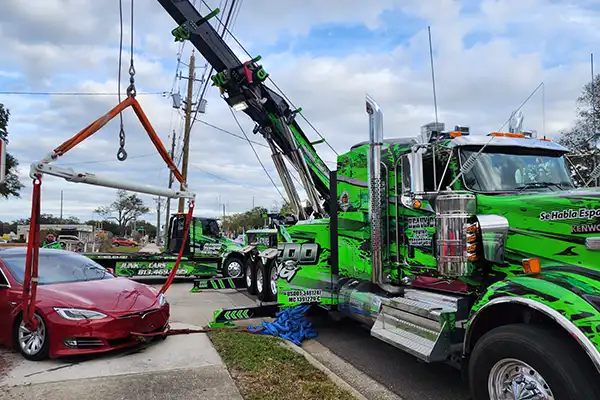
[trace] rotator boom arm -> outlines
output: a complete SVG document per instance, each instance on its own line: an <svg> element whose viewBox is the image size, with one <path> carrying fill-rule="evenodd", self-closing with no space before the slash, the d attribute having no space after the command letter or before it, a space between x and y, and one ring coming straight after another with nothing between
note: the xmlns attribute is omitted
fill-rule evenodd
<svg viewBox="0 0 600 400"><path fill-rule="evenodd" d="M208 21L218 13L218 9L203 17L189 0L157 0L179 26L172 31L176 41L189 40L215 70L216 74L211 78L214 86L218 86L223 97L234 110L244 111L255 123L254 133L260 133L269 143L275 157L279 154L285 156L298 172L313 208L319 215L328 215L322 203L329 200L329 169L317 153L312 142L308 139L294 118L301 110L292 110L284 98L269 88L264 83L269 76L258 62L261 56L245 62L241 61ZM288 184L283 182L291 202L294 203L293 190L288 190ZM286 173L281 170L283 163L275 163L281 178Z"/></svg>

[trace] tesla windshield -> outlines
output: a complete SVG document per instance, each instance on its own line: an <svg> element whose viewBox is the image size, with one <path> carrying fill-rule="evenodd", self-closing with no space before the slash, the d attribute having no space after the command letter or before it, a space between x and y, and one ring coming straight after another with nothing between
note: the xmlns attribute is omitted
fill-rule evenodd
<svg viewBox="0 0 600 400"><path fill-rule="evenodd" d="M38 273L40 285L49 284L79 282L102 279L115 278L106 269L88 258L74 253L47 253L39 255ZM7 267L12 276L21 284L23 284L25 261L25 254L16 255L12 254L3 256L2 255L1 259Z"/></svg>
<svg viewBox="0 0 600 400"><path fill-rule="evenodd" d="M573 188L573 184L562 153L519 148L504 148L488 146L482 153L472 169L464 175L465 184L468 189L481 192L521 191L530 189L559 190ZM461 149L461 159L464 163L472 154L477 153L480 149Z"/></svg>

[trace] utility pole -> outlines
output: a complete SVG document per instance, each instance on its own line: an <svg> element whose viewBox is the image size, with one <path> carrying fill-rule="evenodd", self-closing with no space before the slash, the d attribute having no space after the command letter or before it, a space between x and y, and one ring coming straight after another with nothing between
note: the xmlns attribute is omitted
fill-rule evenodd
<svg viewBox="0 0 600 400"><path fill-rule="evenodd" d="M60 195L60 219L61 225L63 222L63 190L61 190Z"/></svg>
<svg viewBox="0 0 600 400"><path fill-rule="evenodd" d="M161 198L159 195L157 199L156 197L157 205L157 229L156 240L156 244L159 248L161 245L161 237L160 233L161 221Z"/></svg>
<svg viewBox="0 0 600 400"><path fill-rule="evenodd" d="M193 52L190 57L188 81L185 120L185 126L183 147L182 170L182 175L186 184L187 182L188 159L189 151L189 143L190 137L193 97L193 83L195 79L195 58ZM183 214L184 208L184 198L179 198L178 212Z"/></svg>
<svg viewBox="0 0 600 400"><path fill-rule="evenodd" d="M165 229L164 236L165 243L168 243L168 235L169 229L170 213L171 199L167 198L166 206ZM171 151L170 155L172 160L174 160L175 155L176 137L176 133L173 129L172 138ZM171 170L169 173L169 186L168 184L169 189L172 188L173 182L173 174ZM158 242L158 235L157 240Z"/></svg>

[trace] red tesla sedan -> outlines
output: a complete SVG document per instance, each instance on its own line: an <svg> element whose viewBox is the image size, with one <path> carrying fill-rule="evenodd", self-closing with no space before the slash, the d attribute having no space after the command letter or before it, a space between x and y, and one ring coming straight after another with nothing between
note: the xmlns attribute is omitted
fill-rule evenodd
<svg viewBox="0 0 600 400"><path fill-rule="evenodd" d="M65 356L102 352L137 344L136 338L132 336L132 332L145 333L166 331L169 327L170 307L164 296L152 287L124 278L115 277L103 267L84 256L69 251L41 248L39 255L39 277L35 316L39 321L37 331L31 332L25 327L20 310L26 253L26 248L0 248L0 344L18 347L25 358L35 360Z"/></svg>

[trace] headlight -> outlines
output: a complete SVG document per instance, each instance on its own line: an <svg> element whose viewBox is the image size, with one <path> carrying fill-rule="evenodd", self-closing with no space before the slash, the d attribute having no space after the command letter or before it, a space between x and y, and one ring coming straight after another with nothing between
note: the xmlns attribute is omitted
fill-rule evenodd
<svg viewBox="0 0 600 400"><path fill-rule="evenodd" d="M69 308L54 308L55 311L62 317L69 320L77 320L102 319L107 317L107 315L97 311L83 309Z"/></svg>
<svg viewBox="0 0 600 400"><path fill-rule="evenodd" d="M165 298L164 294L159 294L158 298L159 306L160 307L161 307L168 303L167 302L166 297Z"/></svg>

